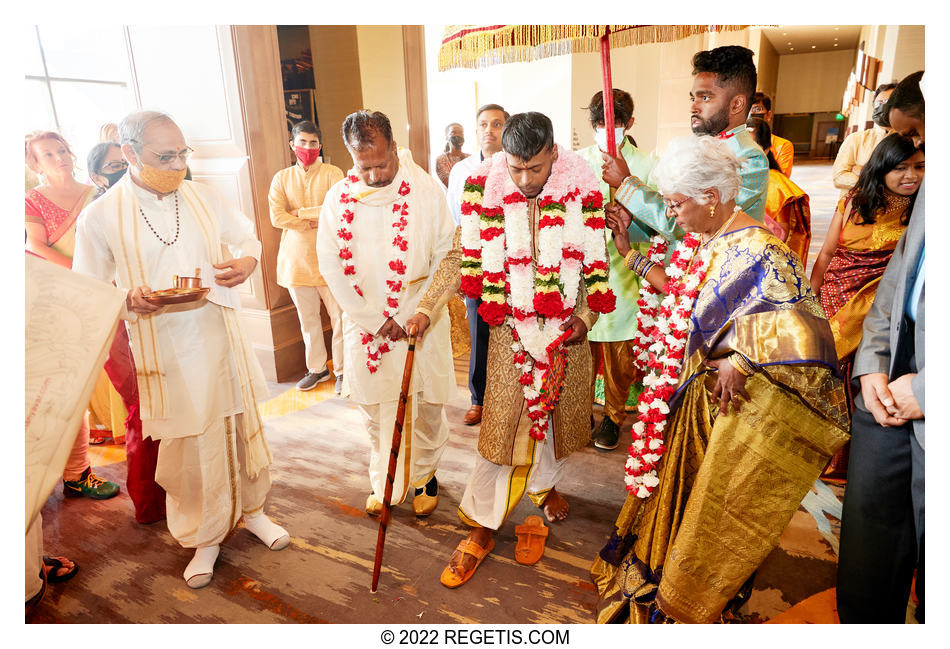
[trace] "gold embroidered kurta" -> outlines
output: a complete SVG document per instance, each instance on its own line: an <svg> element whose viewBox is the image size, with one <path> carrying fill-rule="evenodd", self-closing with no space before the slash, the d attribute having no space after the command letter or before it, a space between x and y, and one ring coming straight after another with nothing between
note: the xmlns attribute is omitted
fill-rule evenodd
<svg viewBox="0 0 950 649"><path fill-rule="evenodd" d="M486 459L499 465L515 465L528 455L530 421L525 406L519 371L515 366L511 331L505 324L490 327L484 408L478 441L478 452ZM590 438L590 418L592 402L592 360L587 338L581 343L566 347L567 356L565 379L560 399L551 415L556 458L561 459L587 445ZM437 272L430 289L420 302L416 311L430 315L457 291L460 283L460 264L462 253L459 228L456 232L452 250L446 256ZM589 331L598 317L587 305L584 280L579 283L578 296L573 314L583 320ZM533 241L535 260L538 254L538 230L540 215L535 199L529 199L528 209L533 225Z"/></svg>

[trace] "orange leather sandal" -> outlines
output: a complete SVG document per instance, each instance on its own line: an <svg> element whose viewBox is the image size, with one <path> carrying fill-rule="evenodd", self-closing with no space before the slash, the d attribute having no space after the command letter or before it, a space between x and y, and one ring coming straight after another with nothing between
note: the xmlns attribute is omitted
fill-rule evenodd
<svg viewBox="0 0 950 649"><path fill-rule="evenodd" d="M549 530L544 524L540 516L532 515L526 518L524 524L516 526L515 533L518 540L515 550L515 558L517 562L526 565L534 565L543 555Z"/></svg>
<svg viewBox="0 0 950 649"><path fill-rule="evenodd" d="M464 555L468 554L476 558L476 563L471 569L460 576L452 570L450 566L446 566L441 575L440 580L443 585L449 588L456 588L467 582L473 575L483 560L494 548L495 544L493 538L484 548L466 538L461 541L456 548L462 555L460 562L464 559Z"/></svg>

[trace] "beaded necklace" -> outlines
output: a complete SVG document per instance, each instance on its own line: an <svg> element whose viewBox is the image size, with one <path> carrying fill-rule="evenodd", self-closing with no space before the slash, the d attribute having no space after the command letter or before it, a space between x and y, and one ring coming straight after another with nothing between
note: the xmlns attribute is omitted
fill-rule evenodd
<svg viewBox="0 0 950 649"><path fill-rule="evenodd" d="M138 207L140 213L147 226L156 238L162 243L167 246L174 245L178 240L180 232L180 220L179 207L178 192L177 189L174 193L175 203L176 225L176 230L174 238L171 242L167 241L160 236L149 221L140 205Z"/></svg>

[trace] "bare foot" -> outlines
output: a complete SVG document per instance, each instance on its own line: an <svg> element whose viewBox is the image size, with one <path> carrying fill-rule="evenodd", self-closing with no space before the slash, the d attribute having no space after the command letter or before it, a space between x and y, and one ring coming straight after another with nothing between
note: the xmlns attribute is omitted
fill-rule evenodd
<svg viewBox="0 0 950 649"><path fill-rule="evenodd" d="M567 516L569 509L569 504L553 487L545 500L542 507L545 515L549 522L564 520Z"/></svg>
<svg viewBox="0 0 950 649"><path fill-rule="evenodd" d="M461 551L455 550L450 558L449 567L454 574L460 577L466 572L471 570L477 562L476 558L470 554L465 554L463 560ZM483 548L491 541L494 531L488 528L480 527L472 529L467 538L468 539ZM461 566L458 565L461 558Z"/></svg>

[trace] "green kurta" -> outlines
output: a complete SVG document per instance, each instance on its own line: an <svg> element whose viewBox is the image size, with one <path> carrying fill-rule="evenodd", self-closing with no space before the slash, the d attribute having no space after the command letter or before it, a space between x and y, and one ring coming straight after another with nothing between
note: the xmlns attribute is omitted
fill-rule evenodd
<svg viewBox="0 0 950 649"><path fill-rule="evenodd" d="M601 315L587 336L591 342L614 342L634 339L636 335L639 291L640 285L639 277L623 266L623 258L618 252L607 229L607 249L609 257L609 271L608 282L616 297L616 308L613 312ZM632 174L639 178L648 179L654 163L650 157L636 148L626 137L620 150ZM598 146L594 145L576 152L584 158L598 177L601 175L602 158ZM645 255L649 247L647 233L631 225L631 245ZM609 197L609 187L601 179L600 188L605 198Z"/></svg>

